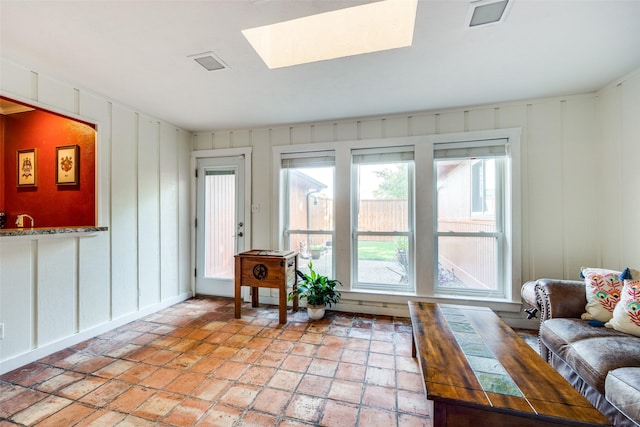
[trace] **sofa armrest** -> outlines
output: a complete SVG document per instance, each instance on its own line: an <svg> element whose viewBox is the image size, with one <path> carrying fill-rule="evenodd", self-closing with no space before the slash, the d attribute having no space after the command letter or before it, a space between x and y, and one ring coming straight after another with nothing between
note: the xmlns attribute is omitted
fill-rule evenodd
<svg viewBox="0 0 640 427"><path fill-rule="evenodd" d="M587 302L586 295L585 285L583 281L548 279L538 279L536 282L536 291L542 311L541 316L541 322L553 318L580 318L585 311L585 306Z"/></svg>

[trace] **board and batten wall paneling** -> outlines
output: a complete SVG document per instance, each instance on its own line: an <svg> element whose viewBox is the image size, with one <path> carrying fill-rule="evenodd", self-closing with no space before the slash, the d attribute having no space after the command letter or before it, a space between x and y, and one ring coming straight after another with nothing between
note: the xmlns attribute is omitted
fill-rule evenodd
<svg viewBox="0 0 640 427"><path fill-rule="evenodd" d="M36 288L35 257L37 253L37 242L29 240L17 240L0 244L0 321L5 324L4 339L0 340L0 361L25 353L34 348L36 335Z"/></svg>
<svg viewBox="0 0 640 427"><path fill-rule="evenodd" d="M0 342L0 374L16 368L60 349L74 344L191 296L190 278L189 167L192 133L150 117L102 96L66 83L2 58L0 62L0 89L3 95L96 123L98 131L97 152L98 225L109 227L108 231L89 237L65 237L36 239L0 238L0 322L5 324L5 337Z"/></svg>
<svg viewBox="0 0 640 427"><path fill-rule="evenodd" d="M139 309L159 303L161 290L160 281L160 198L159 151L160 123L145 116L140 115L138 133L137 173L138 185L137 212L138 216L137 220L138 228L137 235L138 255Z"/></svg>
<svg viewBox="0 0 640 427"><path fill-rule="evenodd" d="M602 255L601 265L619 270L626 267L640 269L640 222L637 215L640 210L640 169L637 162L640 157L640 68L600 91L599 115L601 122L601 156L597 164L602 173L599 195L594 201L599 209L599 221L602 225Z"/></svg>
<svg viewBox="0 0 640 427"><path fill-rule="evenodd" d="M161 283L160 292L161 299L176 296L180 293L178 256L178 247L175 243L179 238L179 217L178 213L179 199L178 173L179 169L178 142L178 131L173 127L161 122L160 130L162 145L159 150L160 186L160 205L159 209L160 221L160 279Z"/></svg>
<svg viewBox="0 0 640 427"><path fill-rule="evenodd" d="M123 107L113 105L112 117L111 186L111 204L112 210L111 214L112 306L112 317L117 318L137 311L138 307L138 213L137 196L138 198L137 157L138 115Z"/></svg>
<svg viewBox="0 0 640 427"><path fill-rule="evenodd" d="M269 159L271 165L271 146L308 143L326 143L400 136L428 135L514 127L521 127L521 188L515 189L521 196L522 218L521 225L522 281L542 277L577 278L576 268L584 262L597 261L599 250L595 236L584 236L584 228L597 224L597 212L583 209L577 201L593 194L594 177L580 178L584 171L581 165L594 165L600 155L598 151L596 93L558 98L542 99L485 106L373 118L281 126L268 129L249 129L255 159ZM252 204L260 204L260 211L253 213L253 245L269 242L273 248L279 241L276 212L277 205L273 191L263 191L272 176L269 167L254 159L253 166L253 189ZM219 148L199 141L208 141L213 133L236 133L247 130L204 131L195 135L194 149Z"/></svg>
<svg viewBox="0 0 640 427"><path fill-rule="evenodd" d="M77 239L65 239L45 239L39 240L37 245L38 255L36 264L37 286L36 294L37 298L37 347L51 343L78 332L77 323L77 297L78 293L77 272Z"/></svg>

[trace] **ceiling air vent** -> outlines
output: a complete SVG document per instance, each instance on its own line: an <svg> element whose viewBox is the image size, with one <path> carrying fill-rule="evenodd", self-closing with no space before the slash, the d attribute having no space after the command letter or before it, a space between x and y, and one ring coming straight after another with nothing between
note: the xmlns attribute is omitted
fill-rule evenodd
<svg viewBox="0 0 640 427"><path fill-rule="evenodd" d="M221 70L229 67L222 61L222 60L211 52L206 52L201 54L191 55L188 57L194 60L208 71L212 71Z"/></svg>
<svg viewBox="0 0 640 427"><path fill-rule="evenodd" d="M480 26L502 22L505 18L507 14L507 9L511 2L510 0L481 0L477 1L471 2L467 19L467 26L472 28Z"/></svg>

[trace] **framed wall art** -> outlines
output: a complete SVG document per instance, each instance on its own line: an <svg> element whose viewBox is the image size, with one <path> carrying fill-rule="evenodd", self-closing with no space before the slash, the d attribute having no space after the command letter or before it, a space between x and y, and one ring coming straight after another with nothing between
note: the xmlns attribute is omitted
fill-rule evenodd
<svg viewBox="0 0 640 427"><path fill-rule="evenodd" d="M56 147L56 185L75 185L79 184L79 149L78 145L71 145L67 146Z"/></svg>
<svg viewBox="0 0 640 427"><path fill-rule="evenodd" d="M37 184L37 161L36 148L31 149L21 150L17 150L17 162L16 166L17 174L17 178L16 182L18 187L35 187Z"/></svg>

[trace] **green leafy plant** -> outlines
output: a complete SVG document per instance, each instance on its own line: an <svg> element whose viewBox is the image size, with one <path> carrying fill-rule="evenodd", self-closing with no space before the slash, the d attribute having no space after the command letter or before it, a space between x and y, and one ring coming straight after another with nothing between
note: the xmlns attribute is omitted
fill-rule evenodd
<svg viewBox="0 0 640 427"><path fill-rule="evenodd" d="M297 288L288 294L288 300L292 300L297 295L301 300L306 299L308 304L316 306L328 305L330 308L332 304L337 304L341 298L341 293L335 289L337 285L341 285L340 281L318 274L313 268L312 262L308 262L309 272L310 273L306 274L296 269L296 273L299 277Z"/></svg>

